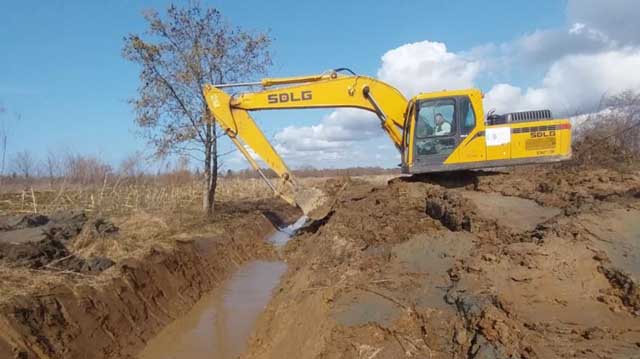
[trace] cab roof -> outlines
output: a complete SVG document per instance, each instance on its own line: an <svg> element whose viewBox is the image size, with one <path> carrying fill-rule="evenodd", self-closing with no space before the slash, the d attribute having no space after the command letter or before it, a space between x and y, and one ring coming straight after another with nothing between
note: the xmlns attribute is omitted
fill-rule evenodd
<svg viewBox="0 0 640 359"><path fill-rule="evenodd" d="M425 100L445 97L460 96L466 96L482 98L482 93L479 89L475 88L467 88L469 89L451 90L445 90L434 92L420 93L412 98L412 101L419 100Z"/></svg>

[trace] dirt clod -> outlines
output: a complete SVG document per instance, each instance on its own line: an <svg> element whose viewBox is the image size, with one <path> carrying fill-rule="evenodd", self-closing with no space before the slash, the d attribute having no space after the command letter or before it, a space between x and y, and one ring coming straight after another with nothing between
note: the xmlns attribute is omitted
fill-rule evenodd
<svg viewBox="0 0 640 359"><path fill-rule="evenodd" d="M11 216L0 219L0 231L6 231L23 229L27 228L31 228L45 225L49 222L49 218L43 215L39 214L27 214L22 216Z"/></svg>
<svg viewBox="0 0 640 359"><path fill-rule="evenodd" d="M472 231L472 217L474 213L474 205L468 200L457 194L434 188L427 194L425 210L428 215L433 218L440 221L444 226L453 231L458 231L463 230L468 231Z"/></svg>
<svg viewBox="0 0 640 359"><path fill-rule="evenodd" d="M51 223L43 230L48 238L64 241L68 240L79 234L88 219L84 212L65 211L57 213L51 216Z"/></svg>
<svg viewBox="0 0 640 359"><path fill-rule="evenodd" d="M97 274L113 266L115 262L108 258L102 257L90 257L86 259L78 257L74 257L69 260L61 263L56 268L82 273L91 274Z"/></svg>
<svg viewBox="0 0 640 359"><path fill-rule="evenodd" d="M14 223L4 227L4 234L10 240L0 241L0 261L15 267L24 267L33 269L62 270L92 274L100 273L113 265L114 261L106 257L100 256L90 256L86 258L73 254L68 245L71 240L77 237L83 231L91 238L105 238L118 232L118 227L105 218L97 218L89 220L84 212L65 211L56 213L49 217L38 214L32 214L14 218Z"/></svg>
<svg viewBox="0 0 640 359"><path fill-rule="evenodd" d="M95 237L100 237L102 238L116 233L120 230L117 226L110 221L104 218L97 218L89 223L88 226L91 235Z"/></svg>
<svg viewBox="0 0 640 359"><path fill-rule="evenodd" d="M0 243L0 260L10 263L17 266L22 266L30 268L40 268L54 260L68 256L69 252L62 242L55 239L46 238L37 242L33 242L14 244Z"/></svg>
<svg viewBox="0 0 640 359"><path fill-rule="evenodd" d="M629 308L635 315L640 315L640 287L635 279L631 275L609 265L602 265L597 268L608 279L614 289L617 296L621 299L625 306Z"/></svg>

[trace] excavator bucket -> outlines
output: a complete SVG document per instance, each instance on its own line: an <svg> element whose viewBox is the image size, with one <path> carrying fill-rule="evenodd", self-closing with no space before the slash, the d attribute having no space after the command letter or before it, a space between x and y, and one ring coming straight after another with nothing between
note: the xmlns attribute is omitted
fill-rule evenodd
<svg viewBox="0 0 640 359"><path fill-rule="evenodd" d="M325 193L321 190L314 187L309 188L302 188L297 190L295 194L294 200L296 205L300 208L307 217L314 219L318 219L325 216L317 211L327 202L327 198Z"/></svg>
<svg viewBox="0 0 640 359"><path fill-rule="evenodd" d="M293 182L283 180L278 187L274 189L274 193L290 204L301 209L305 216L316 219L317 215L315 214L319 208L328 202L327 197L325 192L315 187L306 187L299 185L297 181ZM271 182L267 182L268 186Z"/></svg>
<svg viewBox="0 0 640 359"><path fill-rule="evenodd" d="M297 183L282 159L269 142L246 110L231 107L232 97L220 89L210 85L205 85L204 92L208 106L213 118L217 122L248 161L251 166L258 172L269 187L279 196L289 203L300 208L304 214L311 218L317 217L316 212L326 201L325 194L317 188L304 188ZM247 148L252 149L281 179L280 184L276 187L264 173L257 162Z"/></svg>

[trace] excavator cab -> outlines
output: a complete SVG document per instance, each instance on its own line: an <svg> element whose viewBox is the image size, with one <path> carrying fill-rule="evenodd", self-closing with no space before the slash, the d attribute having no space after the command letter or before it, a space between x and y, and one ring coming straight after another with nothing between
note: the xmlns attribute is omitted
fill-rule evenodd
<svg viewBox="0 0 640 359"><path fill-rule="evenodd" d="M402 165L403 173L423 173L494 167L521 164L559 161L570 157L570 125L568 120L552 119L550 110L530 111L501 115L493 115L491 121L486 121L483 114L482 93L476 89L448 91L418 95L410 101L404 128Z"/></svg>

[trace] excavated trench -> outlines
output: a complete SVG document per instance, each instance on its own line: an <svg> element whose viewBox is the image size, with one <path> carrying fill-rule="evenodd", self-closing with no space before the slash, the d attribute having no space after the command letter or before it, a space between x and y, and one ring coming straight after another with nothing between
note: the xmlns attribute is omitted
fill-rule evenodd
<svg viewBox="0 0 640 359"><path fill-rule="evenodd" d="M0 227L0 348L0 358L47 358L136 358L159 333L176 321L187 327L188 318L196 318L204 323L209 313L230 319L215 325L226 327L215 332L194 332L207 335L207 342L222 342L227 346L217 346L207 357L225 357L211 354L215 352L234 353L251 330L251 321L268 300L270 291L286 266L282 263L273 261L279 257L274 246L263 239L282 240L293 232L275 231L299 217L300 212L281 202L266 201L249 203L227 204L229 214L221 211L215 221L170 222L143 214L127 217L117 223L121 230L113 236L88 236L92 221L59 244L60 253L56 252L54 257L32 254L52 252L39 250L51 238L25 243L13 240L14 228ZM112 257L115 263L104 271L84 271L78 266L62 266L71 252L75 262L84 258L84 253L74 252L80 243L90 248L111 246L125 255L120 258ZM193 316L199 307L206 317ZM249 318L243 314L253 310Z"/></svg>
<svg viewBox="0 0 640 359"><path fill-rule="evenodd" d="M138 357L142 359L170 359L174 358L211 359L235 358L244 351L257 319L269 302L273 290L288 267L284 261L275 261L255 260L242 265L233 275L218 288L204 296L187 314L175 320L150 341ZM267 241L278 247L283 246L305 222L306 218L302 217L292 225L279 230L269 237Z"/></svg>

